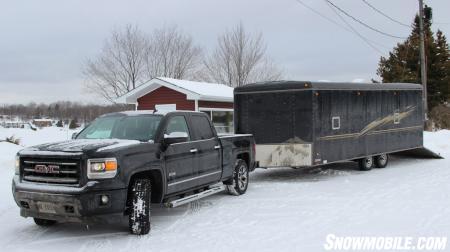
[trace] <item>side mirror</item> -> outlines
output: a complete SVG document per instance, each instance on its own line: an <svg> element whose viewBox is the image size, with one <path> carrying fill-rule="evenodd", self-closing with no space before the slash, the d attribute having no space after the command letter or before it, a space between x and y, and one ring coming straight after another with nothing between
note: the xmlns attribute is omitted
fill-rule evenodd
<svg viewBox="0 0 450 252"><path fill-rule="evenodd" d="M71 137L71 139L76 139L77 135L78 137L79 132L74 132Z"/></svg>
<svg viewBox="0 0 450 252"><path fill-rule="evenodd" d="M172 144L186 142L188 141L188 134L184 132L173 132L169 134L164 134L164 137L163 144L167 146Z"/></svg>

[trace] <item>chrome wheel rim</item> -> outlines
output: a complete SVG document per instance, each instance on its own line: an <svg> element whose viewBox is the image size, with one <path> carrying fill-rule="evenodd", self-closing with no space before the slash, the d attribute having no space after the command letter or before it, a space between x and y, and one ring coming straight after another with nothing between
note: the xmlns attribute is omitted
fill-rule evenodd
<svg viewBox="0 0 450 252"><path fill-rule="evenodd" d="M240 190L245 190L246 187L248 183L248 176L247 167L245 165L241 165L238 170L238 186Z"/></svg>
<svg viewBox="0 0 450 252"><path fill-rule="evenodd" d="M365 161L366 167L371 167L373 163L373 159L371 158L366 158Z"/></svg>

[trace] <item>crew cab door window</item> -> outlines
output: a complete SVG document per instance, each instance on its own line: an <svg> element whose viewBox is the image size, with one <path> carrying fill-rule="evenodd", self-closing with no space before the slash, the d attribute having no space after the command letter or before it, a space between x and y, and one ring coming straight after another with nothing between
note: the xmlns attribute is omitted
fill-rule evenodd
<svg viewBox="0 0 450 252"><path fill-rule="evenodd" d="M188 136L188 142L191 139L188 127L184 116L174 116L169 120L165 133L166 134L168 135L175 132L186 133Z"/></svg>
<svg viewBox="0 0 450 252"><path fill-rule="evenodd" d="M196 139L194 140L201 140L210 139L214 137L214 134L212 130L211 125L209 121L205 116L193 115L191 118L192 124L196 134Z"/></svg>

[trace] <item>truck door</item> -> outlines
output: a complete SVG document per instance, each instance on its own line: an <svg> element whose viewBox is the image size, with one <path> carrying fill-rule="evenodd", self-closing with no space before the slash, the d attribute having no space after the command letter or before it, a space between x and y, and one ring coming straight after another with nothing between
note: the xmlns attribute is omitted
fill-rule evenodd
<svg viewBox="0 0 450 252"><path fill-rule="evenodd" d="M197 175L197 170L194 164L195 150L196 147L193 141L191 131L189 130L185 116L181 115L177 115L169 118L164 134L168 135L175 132L184 133L188 134L188 142L177 143L169 145L165 151L165 165L168 184L168 194L183 191L196 186L195 178Z"/></svg>
<svg viewBox="0 0 450 252"><path fill-rule="evenodd" d="M190 117L191 125L194 132L195 148L198 150L194 159L194 164L198 170L198 177L197 181L198 185L203 185L219 181L222 174L222 152L219 140L210 121L206 115L197 114L192 114Z"/></svg>

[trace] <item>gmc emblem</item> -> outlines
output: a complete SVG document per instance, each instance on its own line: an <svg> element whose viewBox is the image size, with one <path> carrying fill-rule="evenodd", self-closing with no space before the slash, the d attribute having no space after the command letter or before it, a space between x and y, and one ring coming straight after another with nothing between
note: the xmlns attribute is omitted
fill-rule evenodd
<svg viewBox="0 0 450 252"><path fill-rule="evenodd" d="M57 165L35 165L34 170L37 173L55 174L59 174L60 172L60 167Z"/></svg>

